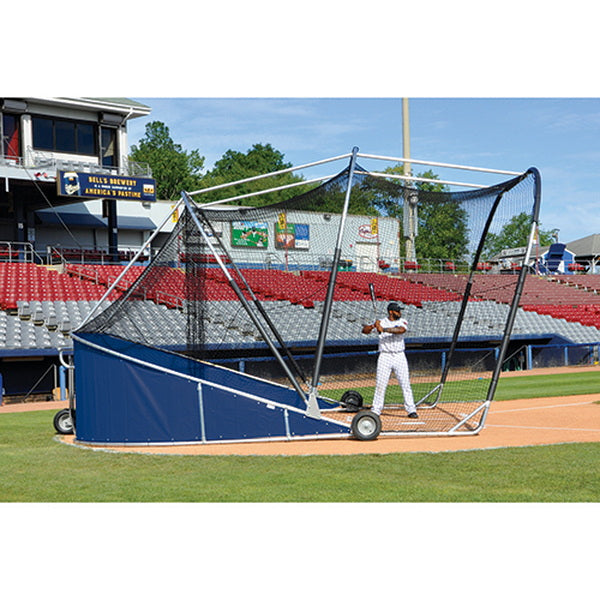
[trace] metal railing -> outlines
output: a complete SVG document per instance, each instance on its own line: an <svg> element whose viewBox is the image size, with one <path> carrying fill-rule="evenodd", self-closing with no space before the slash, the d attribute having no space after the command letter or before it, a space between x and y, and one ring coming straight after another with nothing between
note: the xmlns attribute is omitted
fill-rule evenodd
<svg viewBox="0 0 600 600"><path fill-rule="evenodd" d="M353 270L372 272L378 272L390 274L399 273L469 273L471 267L471 263L467 261L444 258L419 258L412 260L406 257L400 257L382 256L378 257L368 256L357 256L349 262L354 266ZM486 262L482 262L477 264L477 271L484 272L491 272L495 267L490 263Z"/></svg>
<svg viewBox="0 0 600 600"><path fill-rule="evenodd" d="M388 274L390 275L407 273L438 274L468 274L473 266L471 261L458 259L419 257L412 259L402 256L382 255L378 256L349 254L341 257L342 270ZM249 252L232 247L229 254L240 264L256 268L277 269L293 271L331 269L332 256L315 253L294 253L287 254L282 250L270 251L263 255ZM484 274L517 274L522 268L521 262L513 261L488 261L482 260L475 265L476 272ZM579 274L600 272L600 261L579 261L565 266L565 274ZM534 264L528 268L531 273L537 272Z"/></svg>
<svg viewBox="0 0 600 600"><path fill-rule="evenodd" d="M0 262L35 262L40 263L44 262L43 257L37 253L33 246L30 242L0 241Z"/></svg>
<svg viewBox="0 0 600 600"><path fill-rule="evenodd" d="M52 153L34 150L28 146L24 157L0 155L0 166L5 166L38 171L42 171L49 176L57 171L74 171L78 172L146 177L152 177L152 172L149 164L132 161L126 156L120 156L120 166L110 166L100 165L97 159L83 160L60 158L55 157Z"/></svg>
<svg viewBox="0 0 600 600"><path fill-rule="evenodd" d="M107 248L90 247L67 248L60 245L47 246L45 254L35 250L31 242L0 241L0 262L36 262L52 265L63 264L67 262L109 264L115 262ZM447 273L464 274L469 272L472 263L466 261L438 258L418 258L412 261L405 257L396 257L384 256L377 258L370 256L354 256L343 261L349 267L344 270L375 272L387 274L404 273ZM331 257L307 254L301 260L296 256L285 258L283 254L271 252L257 261L264 268L272 268L287 269L296 271L326 268L330 266ZM566 265L564 273L543 273L544 276L551 278L569 275L600 274L600 262L582 260ZM477 264L477 271L483 273L517 272L522 267L515 263L510 270L498 263L482 262ZM129 261L135 255L139 247L119 247L119 262ZM155 248L150 253L140 256L140 262L147 263L154 254ZM242 254L238 257L241 262L248 261L248 257ZM535 265L529 268L535 274Z"/></svg>
<svg viewBox="0 0 600 600"><path fill-rule="evenodd" d="M24 159L21 157L3 155L0 154L0 166L18 167L25 168Z"/></svg>
<svg viewBox="0 0 600 600"><path fill-rule="evenodd" d="M47 246L46 253L45 262L50 265L65 265L68 263L114 264L113 256L106 248L88 247L81 246L76 248L66 248L59 245L55 246ZM141 248L137 247L124 247L120 246L118 250L118 263L129 262ZM139 258L139 262L147 263L152 256L143 253Z"/></svg>
<svg viewBox="0 0 600 600"><path fill-rule="evenodd" d="M136 275L133 279L121 278L117 275L101 273L95 269L101 265L67 265L66 271L69 275L83 279L108 288L114 287L115 290L125 292L135 283ZM175 308L182 309L184 305L184 300L181 296L159 289L148 289L142 284L134 293L135 298L143 300L150 300L158 304L163 304L170 308Z"/></svg>

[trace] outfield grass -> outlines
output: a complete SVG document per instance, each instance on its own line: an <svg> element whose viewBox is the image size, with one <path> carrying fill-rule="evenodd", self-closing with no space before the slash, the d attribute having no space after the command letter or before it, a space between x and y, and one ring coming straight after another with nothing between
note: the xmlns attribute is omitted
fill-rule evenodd
<svg viewBox="0 0 600 600"><path fill-rule="evenodd" d="M561 396L600 393L600 371L579 372L574 371L568 373L541 375L524 375L517 377L500 377L494 399L498 401L540 397L556 397ZM402 393L398 385L389 385L386 397L386 402L396 404L402 402ZM433 388L433 384L412 383L412 388L416 399L420 398ZM374 386L353 387L360 392L366 402L370 404L374 391ZM453 386L459 388L466 386L464 381L450 381L444 385L449 391L449 396L453 397L452 390ZM345 389L327 391L326 395L333 399L340 399ZM482 380L478 387L484 400L488 382Z"/></svg>
<svg viewBox="0 0 600 600"><path fill-rule="evenodd" d="M504 400L539 397L551 397L600 393L600 371L578 372L574 371L569 373L510 377L500 378L496 392L495 400Z"/></svg>
<svg viewBox="0 0 600 600"><path fill-rule="evenodd" d="M600 443L570 444L544 447L516 448L450 453L406 453L382 455L285 457L164 456L95 451L58 443L52 426L53 411L0 414L0 501L7 502L474 502L600 502Z"/></svg>

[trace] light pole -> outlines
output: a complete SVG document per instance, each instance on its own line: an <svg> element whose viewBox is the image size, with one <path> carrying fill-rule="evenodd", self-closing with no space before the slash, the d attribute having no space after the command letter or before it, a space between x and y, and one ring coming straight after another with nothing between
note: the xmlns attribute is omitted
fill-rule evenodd
<svg viewBox="0 0 600 600"><path fill-rule="evenodd" d="M408 190L404 204L403 217L403 223L404 235L406 239L405 250L406 248L406 260L416 262L415 240L417 233L417 195ZM410 133L409 110L409 103L408 98L402 98L402 105L403 143L403 158L410 158ZM410 162L404 161L403 166L403 175L407 177L411 176L411 166ZM407 183L407 187L411 187L411 183Z"/></svg>
<svg viewBox="0 0 600 600"><path fill-rule="evenodd" d="M410 158L410 134L409 111L409 103L408 98L402 98L402 120L403 142L403 157ZM410 163L405 161L403 165L403 176L411 176L411 168Z"/></svg>

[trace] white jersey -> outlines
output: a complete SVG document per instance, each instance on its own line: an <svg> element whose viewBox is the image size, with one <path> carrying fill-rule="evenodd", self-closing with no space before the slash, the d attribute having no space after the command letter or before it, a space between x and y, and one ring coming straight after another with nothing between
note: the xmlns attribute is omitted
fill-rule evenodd
<svg viewBox="0 0 600 600"><path fill-rule="evenodd" d="M405 348L404 334L398 334L386 332L379 333L379 345L378 343L379 352L393 353L404 352ZM401 318L395 321L393 321L386 317L386 318L380 320L380 323L383 328L399 327L403 327L408 331L408 325L406 320Z"/></svg>

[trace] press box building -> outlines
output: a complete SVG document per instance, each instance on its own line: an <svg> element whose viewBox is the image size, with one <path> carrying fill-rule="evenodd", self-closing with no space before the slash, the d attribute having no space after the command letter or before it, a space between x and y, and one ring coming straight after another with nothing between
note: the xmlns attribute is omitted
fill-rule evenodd
<svg viewBox="0 0 600 600"><path fill-rule="evenodd" d="M79 227L88 231L80 243L84 245L104 245L117 251L119 230L134 229L138 231L154 229L154 223L124 219L119 224L117 205L119 199L142 199L146 205L156 200L155 193L137 196L131 188L149 182L146 191L150 191L153 181L148 165L136 164L128 160L127 124L132 119L150 115L150 107L125 98L4 98L0 99L0 131L2 142L0 157L0 242L6 242L14 248L32 248L39 253L45 252L46 247L62 239L61 221L56 215L56 207L61 207L61 219L67 227ZM101 204L100 222L89 218L90 211L83 208L82 202L95 197ZM78 192L68 182L74 178L80 183ZM102 234L95 239L92 233L95 229Z"/></svg>

